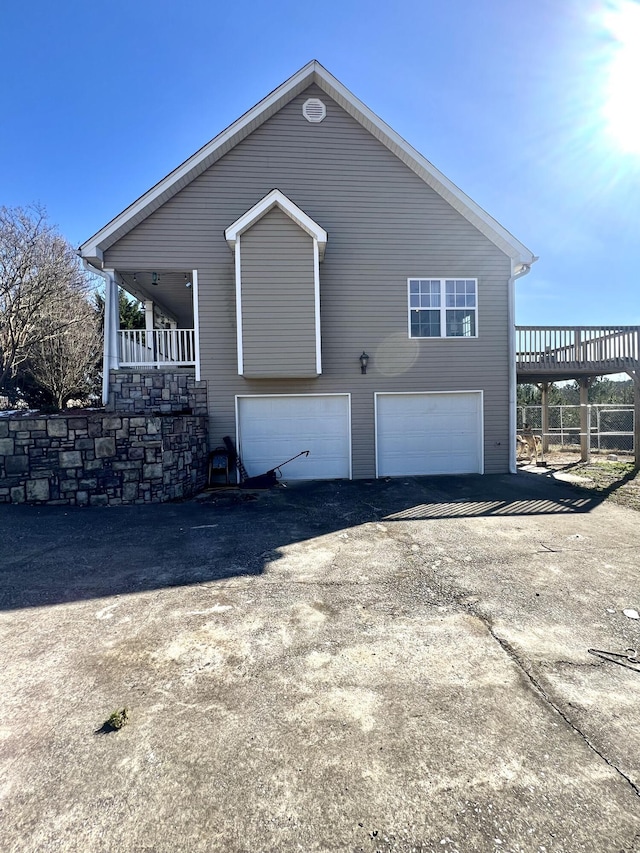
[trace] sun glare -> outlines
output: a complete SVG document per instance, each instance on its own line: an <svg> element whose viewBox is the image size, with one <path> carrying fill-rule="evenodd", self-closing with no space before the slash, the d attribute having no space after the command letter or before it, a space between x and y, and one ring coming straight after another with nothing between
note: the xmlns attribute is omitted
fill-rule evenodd
<svg viewBox="0 0 640 853"><path fill-rule="evenodd" d="M640 155L640 4L634 0L620 0L610 6L604 17L604 25L611 43L611 52L608 67L608 77L605 90L604 117L610 134L619 148L625 152Z"/></svg>

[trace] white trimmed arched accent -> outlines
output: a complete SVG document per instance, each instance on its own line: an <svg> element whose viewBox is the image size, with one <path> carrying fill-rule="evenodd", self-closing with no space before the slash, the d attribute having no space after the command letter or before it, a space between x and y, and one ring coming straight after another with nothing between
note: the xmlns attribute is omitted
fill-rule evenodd
<svg viewBox="0 0 640 853"><path fill-rule="evenodd" d="M225 230L225 238L230 248L235 251L237 238L276 205L316 241L318 245L319 261L323 261L328 237L327 232L312 219L300 208L278 189L274 189L240 217Z"/></svg>
<svg viewBox="0 0 640 853"><path fill-rule="evenodd" d="M261 378L295 378L299 376L316 376L322 374L320 312L320 280L319 265L324 257L327 241L327 232L278 189L273 189L225 230L225 238L229 246L234 253L235 267L238 374ZM275 373L271 377L266 367L257 374L255 364L251 368L251 356L246 356L245 349L243 311L244 294L243 289L243 259L241 253L241 244L245 244L249 236L248 232L258 221L276 207L299 228L312 239L313 253L311 260L313 269L313 307L309 307L313 314L315 361L312 373L299 373L300 359L294 351L295 347L287 349L286 345L281 348L281 352L287 352L294 372L289 373L289 367L280 366L274 369Z"/></svg>

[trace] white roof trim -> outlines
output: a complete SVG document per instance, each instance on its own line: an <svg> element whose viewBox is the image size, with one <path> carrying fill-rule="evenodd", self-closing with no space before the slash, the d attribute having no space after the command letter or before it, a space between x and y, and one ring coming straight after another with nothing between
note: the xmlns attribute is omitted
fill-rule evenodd
<svg viewBox="0 0 640 853"><path fill-rule="evenodd" d="M516 270L530 265L537 259L527 247L519 241L420 154L358 99L318 62L314 59L187 160L79 247L83 258L101 261L100 254L153 212L306 88L315 83L439 194L491 241L515 261Z"/></svg>
<svg viewBox="0 0 640 853"><path fill-rule="evenodd" d="M293 202L277 189L273 189L262 199L240 217L225 230L225 238L232 251L235 247L236 239L269 211L277 206L286 214L302 229L317 241L321 261L323 259L328 237L327 232Z"/></svg>

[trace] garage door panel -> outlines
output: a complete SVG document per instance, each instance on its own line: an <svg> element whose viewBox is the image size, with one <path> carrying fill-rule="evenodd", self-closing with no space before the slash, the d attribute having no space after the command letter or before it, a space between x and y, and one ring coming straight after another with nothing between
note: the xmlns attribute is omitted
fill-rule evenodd
<svg viewBox="0 0 640 853"><path fill-rule="evenodd" d="M311 454L288 464L282 473L285 479L321 479L348 478L350 474L350 414L349 397L345 395L317 396L294 396L238 397L238 433L240 454L250 476L261 474L304 450L309 450Z"/></svg>
<svg viewBox="0 0 640 853"><path fill-rule="evenodd" d="M376 400L378 476L390 476L478 473L482 471L482 400L479 392L458 392L449 394L378 394Z"/></svg>

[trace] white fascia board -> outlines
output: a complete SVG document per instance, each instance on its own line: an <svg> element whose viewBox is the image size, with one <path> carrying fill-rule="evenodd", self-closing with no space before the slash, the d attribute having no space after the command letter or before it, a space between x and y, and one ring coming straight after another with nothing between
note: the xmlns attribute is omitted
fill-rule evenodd
<svg viewBox="0 0 640 853"><path fill-rule="evenodd" d="M274 189L247 211L225 230L225 238L229 246L233 251L238 237L253 225L273 207L277 206L295 222L298 226L312 237L318 244L320 262L323 258L328 237L327 232L312 219L300 208L278 189Z"/></svg>
<svg viewBox="0 0 640 853"><path fill-rule="evenodd" d="M78 256L97 269L102 269L104 260L102 250L94 244L88 246L86 251L83 251L82 248L77 251Z"/></svg>
<svg viewBox="0 0 640 853"><path fill-rule="evenodd" d="M354 118L367 129L429 185L489 239L522 266L529 266L538 259L532 252L494 219L362 102L317 62L314 75L315 82Z"/></svg>
<svg viewBox="0 0 640 853"><path fill-rule="evenodd" d="M98 246L105 250L114 242L112 235L131 222L132 226L146 217L202 171L210 165L207 161L216 162L216 152L224 153L266 120L313 81L313 74L318 62L312 60L185 161L168 175L156 184L84 243L79 248L80 257L89 257Z"/></svg>
<svg viewBox="0 0 640 853"><path fill-rule="evenodd" d="M447 201L482 233L515 261L518 270L535 262L537 257L487 213L355 96L317 61L312 60L231 125L198 151L79 247L79 254L86 259L100 259L98 253L107 248L171 197L297 95L314 82L440 195Z"/></svg>

